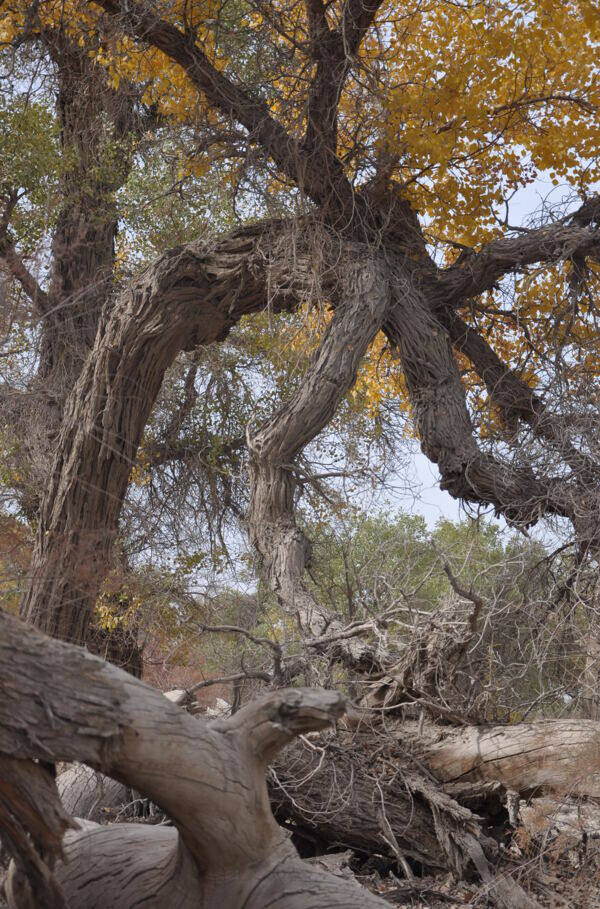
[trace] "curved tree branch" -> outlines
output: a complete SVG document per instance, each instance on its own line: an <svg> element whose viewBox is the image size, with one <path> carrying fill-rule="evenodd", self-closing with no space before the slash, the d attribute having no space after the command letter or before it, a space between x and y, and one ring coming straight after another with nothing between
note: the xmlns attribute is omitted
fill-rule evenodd
<svg viewBox="0 0 600 909"><path fill-rule="evenodd" d="M481 451L475 439L462 384L448 333L432 312L433 308L419 288L418 275L410 275L398 267L394 284L394 301L385 328L392 345L398 350L410 399L414 419L424 453L440 470L442 487L457 499L482 504L492 504L497 511L516 524L525 525L536 523L543 513L553 513L572 517L572 499L555 484L541 482L529 471L514 468Z"/></svg>
<svg viewBox="0 0 600 909"><path fill-rule="evenodd" d="M597 483L600 478L600 465L572 445L567 425L551 412L532 388L502 361L480 333L466 323L454 312L449 310L439 314L440 322L447 330L455 348L468 357L486 386L490 398L508 418L517 418L527 423L538 437L550 443L564 458L573 471L577 481Z"/></svg>
<svg viewBox="0 0 600 909"><path fill-rule="evenodd" d="M459 307L471 298L493 289L501 278L508 274L517 273L536 263L550 264L578 257L590 256L597 259L600 255L600 227L584 226L577 221L576 216L571 216L571 223L560 222L521 234L517 237L499 239L486 244L477 252L470 251L460 256L456 264L438 271L431 291L441 307Z"/></svg>
<svg viewBox="0 0 600 909"><path fill-rule="evenodd" d="M354 207L354 193L337 157L314 156L287 133L282 124L273 117L267 103L261 98L250 93L214 67L194 40L159 16L148 5L139 2L121 3L117 0L98 0L98 4L119 22L129 33L155 47L183 68L192 82L207 99L211 105L226 117L237 121L247 129L250 139L260 145L285 176L302 189L336 221L347 223L352 222Z"/></svg>
<svg viewBox="0 0 600 909"><path fill-rule="evenodd" d="M21 615L55 636L83 643L99 582L106 573L128 479L145 426L165 372L179 351L222 339L243 315L264 308L273 287L272 305L276 310L295 305L311 277L309 267L302 268L303 251L298 247L296 263L288 262L285 226L277 222L241 231L213 247L198 242L167 252L132 284L101 322L93 349L66 407L49 482L44 494L31 571L31 582L21 605Z"/></svg>
<svg viewBox="0 0 600 909"><path fill-rule="evenodd" d="M250 455L251 499L248 517L250 537L262 557L264 573L283 609L296 618L302 632L309 638L323 639L323 648L350 665L372 668L379 662L374 648L357 638L344 636L344 625L320 604L305 585L303 575L309 560L310 543L295 522L294 503L296 483L290 466L301 451L329 422L342 399L354 384L360 362L387 316L390 299L387 267L380 259L361 259L349 270L344 301L336 310L300 389L267 423L255 431L248 430L248 446Z"/></svg>

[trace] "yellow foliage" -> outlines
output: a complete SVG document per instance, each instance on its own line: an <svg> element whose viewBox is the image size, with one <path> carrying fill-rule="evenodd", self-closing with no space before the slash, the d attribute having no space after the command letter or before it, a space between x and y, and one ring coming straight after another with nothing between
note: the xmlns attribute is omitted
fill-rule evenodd
<svg viewBox="0 0 600 909"><path fill-rule="evenodd" d="M126 588L121 588L117 594L110 592L107 584L96 601L94 609L97 619L98 626L105 631L113 632L120 628L126 629L131 626L143 604L143 599Z"/></svg>
<svg viewBox="0 0 600 909"><path fill-rule="evenodd" d="M129 477L129 482L134 484L140 488L150 485L151 479L151 464L144 446L143 441L138 450L135 464L132 466Z"/></svg>
<svg viewBox="0 0 600 909"><path fill-rule="evenodd" d="M430 237L476 247L500 231L494 215L511 193L532 183L541 171L548 172L554 185L563 183L584 193L600 180L600 81L597 75L600 23L597 2L590 0L485 0L465 3L436 0L386 0L364 42L340 98L338 152L349 176L358 186L376 175L397 183L418 209ZM300 137L305 129L307 85L314 72L305 4L290 0L271 0L260 9L242 3L228 10L215 0L153 0L152 7L177 26L184 24L215 68L230 73L261 67L255 82L273 113L293 136ZM491 297L473 317L501 358L519 370L530 383L541 364L540 351L559 348L567 333L576 341L567 365L574 383L583 369L600 372L600 358L591 344L596 328L584 304L561 321L568 273L558 267L517 280L518 312L500 312ZM182 69L160 52L102 25L100 7L80 0L47 0L38 6L43 26L61 24L98 65L105 66L115 89L123 79L145 86L144 101L155 104L160 115L188 122L224 123L223 117L208 106ZM351 396L356 405L375 413L384 399L394 397L407 408L406 390L383 336L376 337ZM24 29L30 0L12 0L0 23L0 40L9 41ZM211 167L211 153L182 159L179 174L201 176ZM292 350L310 350L316 332L306 323ZM325 11L331 26L338 24L343 0L333 0ZM147 482L145 465L138 459L131 479L140 486ZM474 399L485 392L467 372L464 379ZM223 168L222 180L235 181L233 168ZM275 180L266 188L275 194L280 188ZM243 49L236 58L236 40Z"/></svg>
<svg viewBox="0 0 600 909"><path fill-rule="evenodd" d="M587 188L600 178L598 158L600 86L596 70L600 25L597 4L586 0L455 3L387 0L360 49L360 65L347 81L340 103L339 152L351 176L366 174L376 165L385 168L385 176L401 183L430 223L430 231L467 244L479 243L495 231L491 212L511 190L530 184L540 170L550 170L552 179ZM173 23L195 33L197 43L217 70L231 66L231 35L247 35L246 45L251 53L253 31L274 53L261 55L261 79L271 109L292 135L301 135L305 125L307 82L313 72L305 4L290 0L270 0L267 16L241 4L223 28L224 10L218 0L153 0L152 6ZM160 114L192 122L197 118L219 122L219 116L204 104L183 70L158 50L145 47L118 31L109 32L100 25L101 8L80 0L47 0L38 7L43 25L61 24L97 63L106 67L115 88L122 78L145 85L145 101L156 104ZM9 41L24 28L29 0L13 0L0 25L0 40ZM331 26L338 22L342 3L337 0L326 8ZM206 164L196 161L188 167L199 173Z"/></svg>

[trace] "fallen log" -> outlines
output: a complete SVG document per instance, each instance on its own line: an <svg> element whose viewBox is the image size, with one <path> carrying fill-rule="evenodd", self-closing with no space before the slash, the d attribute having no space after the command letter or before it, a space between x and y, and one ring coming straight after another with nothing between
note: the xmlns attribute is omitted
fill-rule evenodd
<svg viewBox="0 0 600 909"><path fill-rule="evenodd" d="M133 787L162 807L175 825L167 834L164 827L144 826L141 833L119 825L82 831L62 843L57 835L68 825L56 789L54 805L49 793L41 809L28 802L24 811L17 798L6 802L7 822L31 834L48 829L43 816L51 806L57 819L48 838L54 855L38 854L27 837L16 837L9 843L14 860L6 890L10 909L32 909L41 905L79 909L110 905L114 909L130 909L132 888L137 902L159 909L192 905L223 906L232 909L308 909L318 903L321 907L381 906L383 901L351 882L304 863L270 811L265 778L267 767L280 749L300 734L325 728L344 713L344 698L335 692L292 689L277 691L239 711L233 718L208 723L194 718L133 677L81 649L49 638L0 612L0 759L10 758L18 773L38 772L51 775L32 761L81 761ZM52 903L37 898L29 871L33 853L38 858L40 888L54 897ZM119 869L127 869L129 886L115 884ZM159 867L168 878L168 887L157 880ZM179 903L173 900L173 893L182 893Z"/></svg>
<svg viewBox="0 0 600 909"><path fill-rule="evenodd" d="M518 820L530 837L546 840L560 835L575 844L600 839L600 805L593 802L583 802L573 799L565 799L559 800L555 798L543 797L533 799L519 806Z"/></svg>
<svg viewBox="0 0 600 909"><path fill-rule="evenodd" d="M439 781L451 783L474 783L478 781L499 781L508 789L523 795L552 793L561 796L584 796L596 798L600 796L600 723L592 720L566 719L540 721L509 726L469 727L442 730L431 727L426 728L416 748Z"/></svg>
<svg viewBox="0 0 600 909"><path fill-rule="evenodd" d="M132 790L120 782L96 771L84 764L73 764L57 777L57 789L64 807L69 815L79 818L100 823L119 818L124 814L127 806L131 805L135 797Z"/></svg>
<svg viewBox="0 0 600 909"><path fill-rule="evenodd" d="M600 770L599 723L562 721L489 729L412 728L390 725L369 755L358 733L342 732L340 739L313 740L300 751L296 746L278 763L276 754L299 735L324 728L344 713L344 699L337 693L299 689L276 691L230 718L207 722L191 716L140 681L80 649L49 639L0 613L0 762L25 781L14 790L23 792L30 773L43 776L44 800L2 799L4 834L11 822L17 833L10 845L15 861L8 888L10 909L44 905L79 909L106 904L107 892L115 909L129 909L131 891L118 882L121 868L129 868L137 898L155 907L178 905L172 895L179 885L199 904L257 909L267 904L280 909L306 909L318 894L319 906L382 905L378 898L301 860L290 841L289 828L306 828L312 811L315 830L326 843L356 847L362 835L364 851L380 851L396 858L400 867L453 868L459 875L468 862L488 884L489 894L499 906L532 907L535 903L506 875L492 871L493 843L485 834L477 817L443 789L440 780L458 797L470 779L474 808L492 794L497 803L498 785L486 779L496 775L505 786L519 790L553 785L585 788L581 766L593 794ZM51 776L37 758L47 762L79 761L140 792L163 808L174 826L123 825L65 833L72 821L60 802ZM280 789L278 813L289 829L278 827L270 808L265 778L268 765L276 767L271 792ZM0 794L7 792L5 771L0 767ZM383 755L385 773L376 765ZM572 754L564 756L566 741Z"/></svg>

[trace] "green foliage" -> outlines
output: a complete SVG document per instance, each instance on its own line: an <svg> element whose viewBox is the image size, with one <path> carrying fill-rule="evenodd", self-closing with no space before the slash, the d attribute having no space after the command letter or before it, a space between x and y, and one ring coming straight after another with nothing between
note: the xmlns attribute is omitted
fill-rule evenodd
<svg viewBox="0 0 600 909"><path fill-rule="evenodd" d="M46 105L22 95L8 100L0 99L0 195L6 198L13 194L18 194L19 202L12 215L11 228L22 249L27 252L32 252L52 225L56 203L60 168L59 138L56 118Z"/></svg>
<svg viewBox="0 0 600 909"><path fill-rule="evenodd" d="M129 267L149 262L166 249L204 236L213 237L227 231L235 223L229 190L221 184L215 171L195 173L185 150L193 140L179 131L165 127L145 136L139 144L130 176L118 196L122 233L118 246Z"/></svg>
<svg viewBox="0 0 600 909"><path fill-rule="evenodd" d="M504 575L507 562L524 566L543 555L539 546L515 535L506 540L496 525L485 522L443 520L430 532L423 517L399 511L392 515L358 515L342 524L322 528L316 533L312 577L318 596L326 598L334 609L349 616L358 611L372 613L410 603L414 608L435 610L451 592L451 584L443 568L446 562L465 588L472 586L484 596L493 594Z"/></svg>

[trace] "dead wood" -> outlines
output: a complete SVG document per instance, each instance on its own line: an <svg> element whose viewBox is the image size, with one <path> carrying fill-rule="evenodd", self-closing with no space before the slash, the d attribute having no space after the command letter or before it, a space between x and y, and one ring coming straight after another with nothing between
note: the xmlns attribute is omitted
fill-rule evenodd
<svg viewBox="0 0 600 909"><path fill-rule="evenodd" d="M302 862L287 835L276 823L269 806L265 777L268 763L297 735L325 728L344 713L344 697L334 692L293 689L277 691L241 710L233 718L207 723L191 717L156 691L115 667L74 646L52 640L0 612L0 686L5 694L0 701L0 753L30 768L33 759L85 762L134 787L165 809L177 830L166 834L163 827L144 827L140 833L117 827L88 829L68 842L72 863L55 865L54 878L69 909L106 905L105 892L114 893L114 909L131 909L131 889L114 887L119 855L124 871L130 861L140 884L148 880L147 905L172 907L173 881L167 891L159 888L144 853L173 871L186 894L179 905L187 906L191 887L197 904L257 909L268 904L283 909L308 909L318 892L320 906L379 906L382 902L350 881L341 880ZM31 906L22 897L27 876L27 851L19 848L8 889L11 907ZM14 820L28 830L28 813L12 803ZM63 811L55 789L55 811ZM78 856L82 857L81 873L77 873ZM127 851L124 842L134 843ZM144 897L137 888L136 899Z"/></svg>

